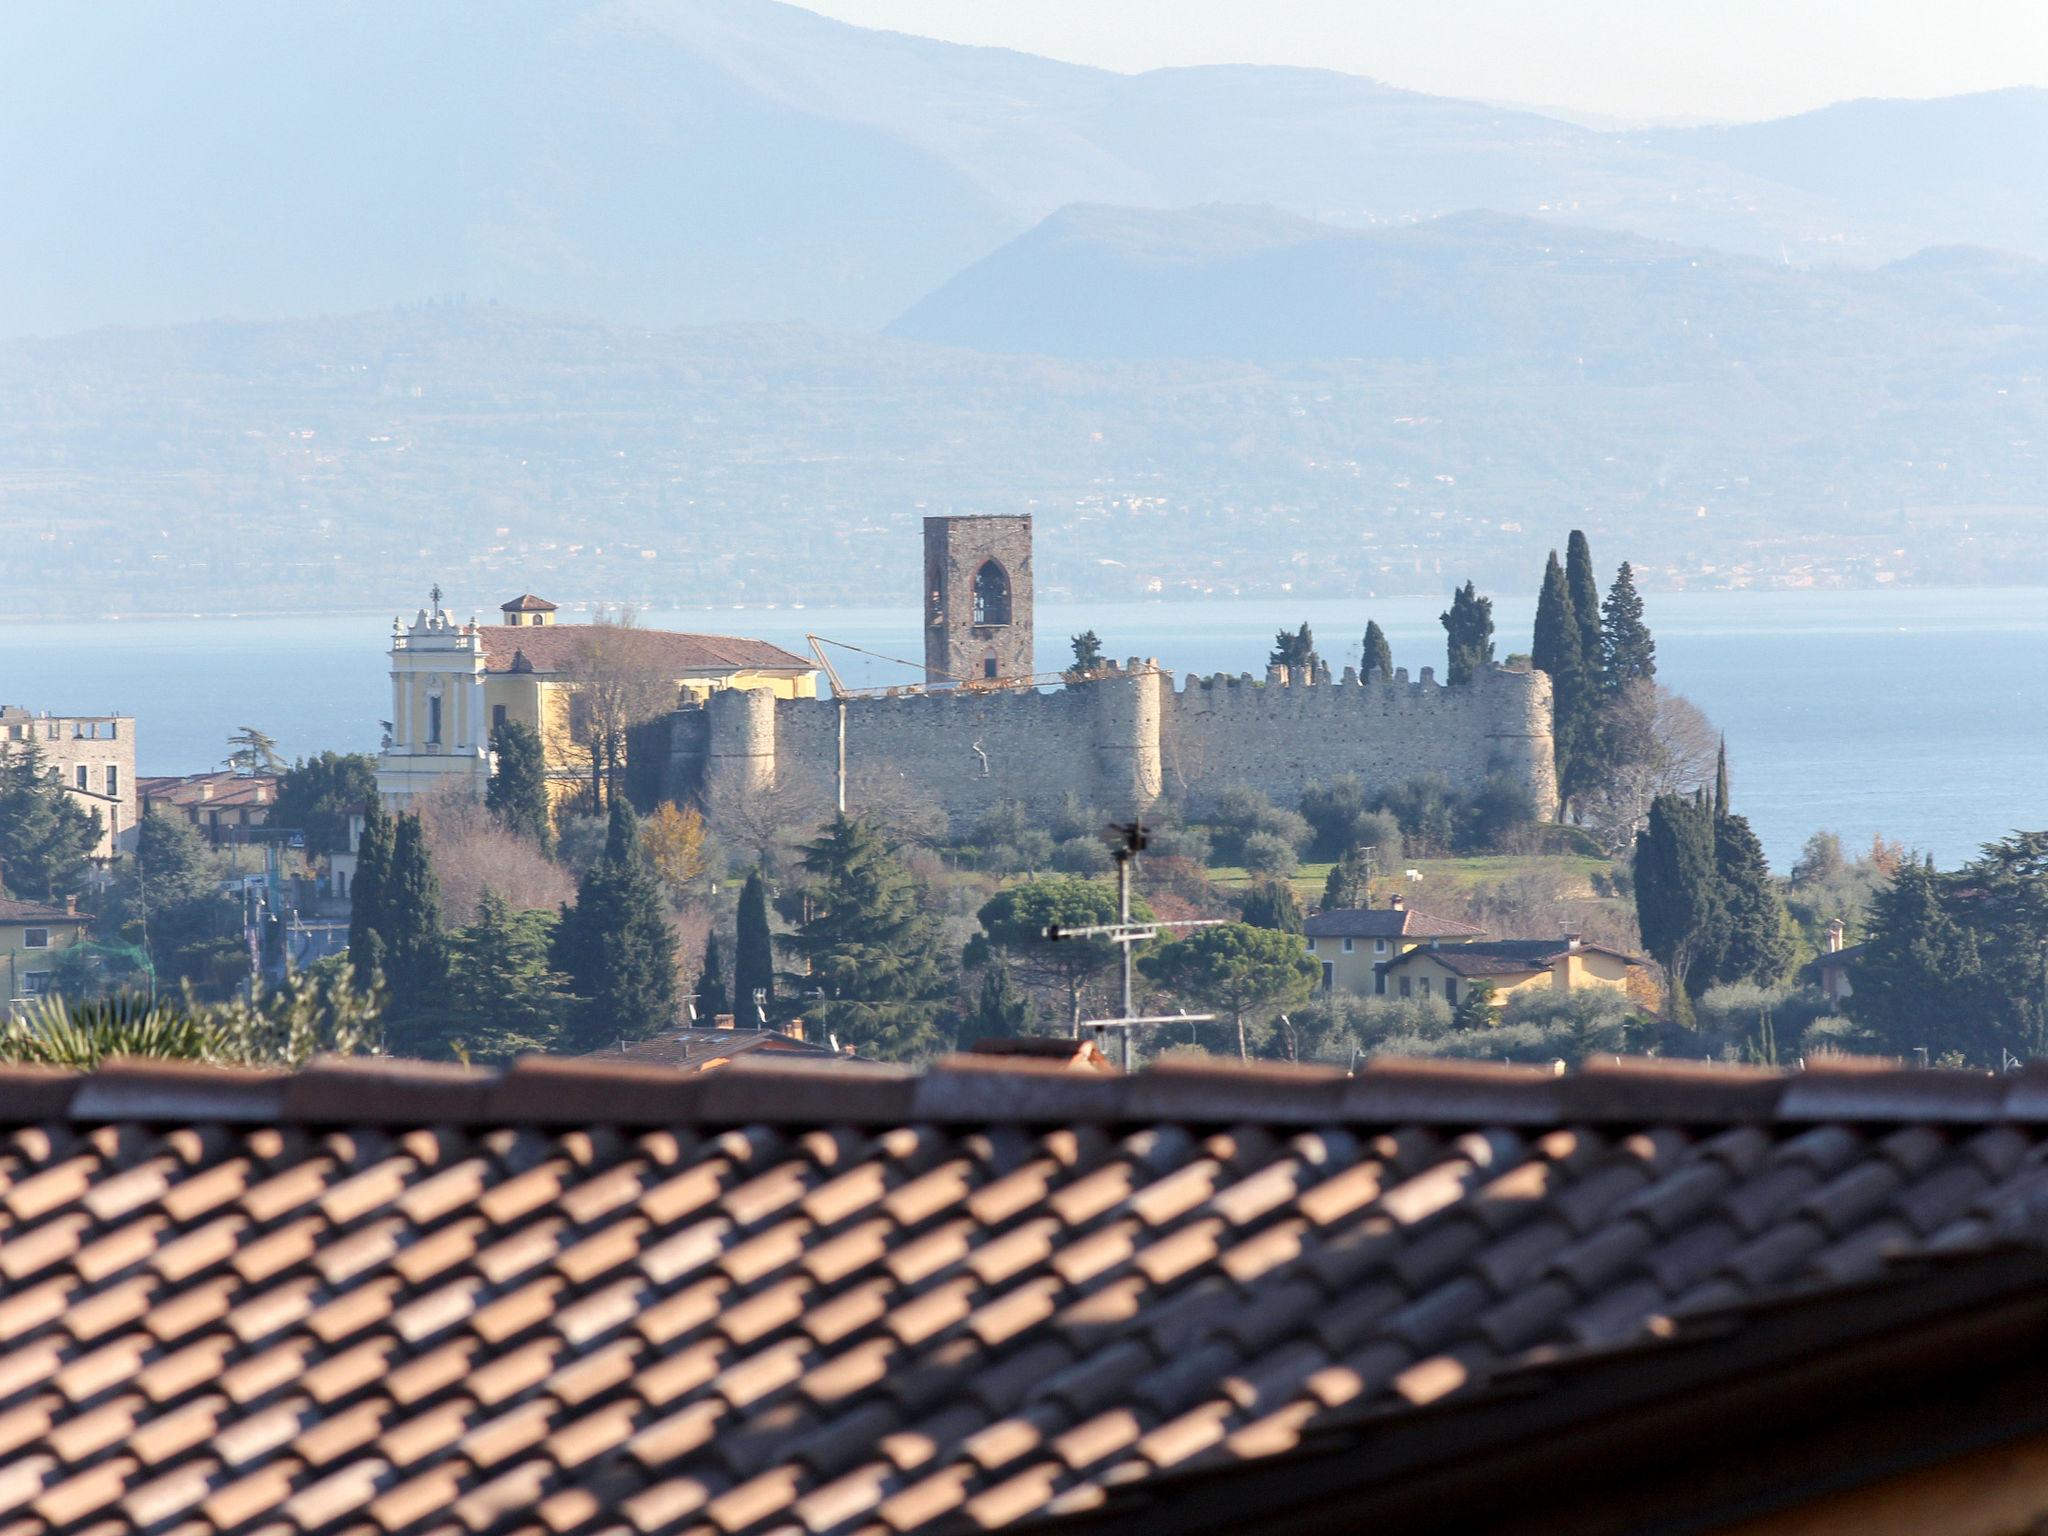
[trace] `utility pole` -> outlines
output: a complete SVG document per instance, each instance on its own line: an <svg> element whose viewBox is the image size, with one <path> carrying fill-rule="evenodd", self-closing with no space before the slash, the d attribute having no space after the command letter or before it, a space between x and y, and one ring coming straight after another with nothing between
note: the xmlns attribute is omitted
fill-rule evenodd
<svg viewBox="0 0 2048 1536"><path fill-rule="evenodd" d="M1153 940L1161 930L1221 925L1222 919L1203 919L1174 922L1133 923L1131 915L1131 880L1134 861L1150 842L1141 820L1125 824L1114 824L1105 833L1118 869L1119 917L1115 924L1070 928L1049 925L1044 935L1050 941L1103 938L1121 948L1120 1012L1115 1019L1082 1020L1082 1026L1093 1030L1099 1048L1104 1030L1116 1029L1121 1036L1120 1063L1124 1071L1132 1069L1131 1031L1137 1028L1214 1020L1213 1014L1187 1014L1139 1016L1134 1013L1134 946Z"/></svg>

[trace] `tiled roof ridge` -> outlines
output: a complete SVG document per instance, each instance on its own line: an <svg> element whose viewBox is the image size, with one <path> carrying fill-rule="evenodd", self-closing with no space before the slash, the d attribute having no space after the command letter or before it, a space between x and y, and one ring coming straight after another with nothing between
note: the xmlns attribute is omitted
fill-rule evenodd
<svg viewBox="0 0 2048 1536"><path fill-rule="evenodd" d="M44 903L21 900L0 896L0 920L37 922L56 921L91 922L93 914Z"/></svg>
<svg viewBox="0 0 2048 1536"><path fill-rule="evenodd" d="M136 1059L111 1061L92 1072L0 1064L0 1125L134 1121L230 1124L532 1126L1013 1124L1179 1122L1200 1124L1510 1126L1786 1123L2048 1123L2048 1065L2006 1075L1876 1064L1822 1065L1798 1071L1609 1057L1573 1073L1484 1063L1385 1059L1348 1074L1340 1068L1170 1059L1133 1074L1076 1074L1053 1062L998 1056L947 1057L925 1072L874 1069L852 1076L828 1062L758 1059L748 1055L709 1075L586 1058L531 1057L499 1070L366 1058L318 1058L295 1074Z"/></svg>

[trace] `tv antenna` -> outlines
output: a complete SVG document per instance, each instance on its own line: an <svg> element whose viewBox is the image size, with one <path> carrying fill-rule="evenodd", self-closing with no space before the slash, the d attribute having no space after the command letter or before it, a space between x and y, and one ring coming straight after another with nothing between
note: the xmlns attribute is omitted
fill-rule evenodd
<svg viewBox="0 0 2048 1536"><path fill-rule="evenodd" d="M1199 919L1165 922L1133 923L1131 916L1132 863L1149 844L1149 834L1140 819L1126 824L1113 824L1102 834L1110 846L1118 871L1119 916L1117 923L1077 927L1047 926L1043 935L1050 941L1102 939L1121 947L1121 1004L1117 1018L1082 1021L1079 1027L1092 1030L1099 1050L1105 1031L1116 1030L1121 1039L1120 1064L1125 1072L1131 1069L1131 1032L1135 1029L1215 1020L1216 1015L1180 1013L1169 1015L1141 1016L1134 1013L1134 946L1154 940L1162 930L1222 925L1223 919Z"/></svg>

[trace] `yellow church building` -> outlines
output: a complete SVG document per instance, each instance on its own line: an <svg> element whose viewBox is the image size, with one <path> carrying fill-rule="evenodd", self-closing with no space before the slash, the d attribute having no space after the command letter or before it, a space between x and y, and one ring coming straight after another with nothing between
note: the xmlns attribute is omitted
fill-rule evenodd
<svg viewBox="0 0 2048 1536"><path fill-rule="evenodd" d="M481 796L490 777L492 731L515 720L538 732L556 804L578 795L589 782L591 697L597 690L630 687L658 709L671 709L723 689L766 689L783 698L816 697L818 675L813 662L766 641L603 624L560 625L556 605L529 592L501 604L499 624L457 623L435 589L432 607L419 610L411 623L395 617L389 646L392 709L378 763L377 785L388 806L403 810L416 799L458 784Z"/></svg>

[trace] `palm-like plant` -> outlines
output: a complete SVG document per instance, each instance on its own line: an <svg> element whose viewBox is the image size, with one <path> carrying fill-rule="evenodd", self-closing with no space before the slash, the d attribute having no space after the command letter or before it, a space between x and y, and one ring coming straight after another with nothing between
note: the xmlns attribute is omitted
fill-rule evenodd
<svg viewBox="0 0 2048 1536"><path fill-rule="evenodd" d="M39 998L0 1024L0 1059L89 1070L112 1056L141 1056L211 1063L223 1060L227 1044L222 1030L211 1020L174 1005L150 1002L139 993L74 1003L55 995Z"/></svg>

